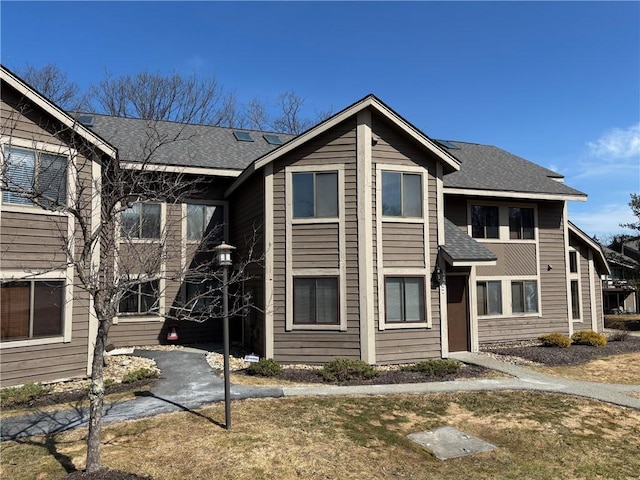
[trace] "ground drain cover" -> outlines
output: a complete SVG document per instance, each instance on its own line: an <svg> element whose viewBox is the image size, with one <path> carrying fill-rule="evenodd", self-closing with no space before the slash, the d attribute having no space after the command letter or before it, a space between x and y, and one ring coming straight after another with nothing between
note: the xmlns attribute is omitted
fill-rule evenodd
<svg viewBox="0 0 640 480"><path fill-rule="evenodd" d="M453 427L442 427L433 430L409 434L408 438L414 442L424 447L434 454L437 459L444 460L494 450L495 446L471 435L465 433Z"/></svg>

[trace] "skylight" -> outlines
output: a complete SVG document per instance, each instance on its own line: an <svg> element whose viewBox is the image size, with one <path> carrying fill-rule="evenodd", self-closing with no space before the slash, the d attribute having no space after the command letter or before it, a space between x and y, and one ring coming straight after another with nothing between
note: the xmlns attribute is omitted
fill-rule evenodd
<svg viewBox="0 0 640 480"><path fill-rule="evenodd" d="M92 127L94 124L94 117L91 115L79 115L77 119L79 123L86 127Z"/></svg>
<svg viewBox="0 0 640 480"><path fill-rule="evenodd" d="M460 147L453 143L447 140L435 139L436 142L442 146L448 149L455 150L460 149Z"/></svg>
<svg viewBox="0 0 640 480"><path fill-rule="evenodd" d="M272 145L280 145L283 143L279 136L278 135L270 134L264 134L263 136L264 138L267 142L268 143Z"/></svg>
<svg viewBox="0 0 640 480"><path fill-rule="evenodd" d="M237 141L252 142L254 141L250 134L248 132L234 131L233 133Z"/></svg>

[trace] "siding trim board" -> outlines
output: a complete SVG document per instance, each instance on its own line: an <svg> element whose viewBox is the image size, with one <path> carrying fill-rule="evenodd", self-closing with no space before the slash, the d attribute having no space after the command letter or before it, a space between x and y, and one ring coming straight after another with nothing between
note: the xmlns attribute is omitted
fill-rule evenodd
<svg viewBox="0 0 640 480"><path fill-rule="evenodd" d="M92 164L92 183L93 189L91 203L91 232L93 236L98 229L101 222L101 188L102 168L100 163L94 161ZM87 375L91 375L95 343L99 326L99 322L95 312L94 297L89 293L89 311L87 344ZM100 267L101 242L97 241L93 246L91 257L90 274L92 279L97 279Z"/></svg>
<svg viewBox="0 0 640 480"><path fill-rule="evenodd" d="M274 354L274 188L273 165L271 164L264 167L264 181L265 197L264 201L265 235L264 244L265 266L264 291L264 354L266 358L273 358Z"/></svg>

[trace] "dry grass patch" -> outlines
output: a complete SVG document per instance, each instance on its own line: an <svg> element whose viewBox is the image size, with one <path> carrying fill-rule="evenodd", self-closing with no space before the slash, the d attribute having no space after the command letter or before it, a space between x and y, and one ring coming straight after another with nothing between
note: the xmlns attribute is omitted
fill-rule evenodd
<svg viewBox="0 0 640 480"><path fill-rule="evenodd" d="M640 385L640 352L617 355L595 359L583 364L558 366L536 366L531 368L539 372L584 381Z"/></svg>
<svg viewBox="0 0 640 480"><path fill-rule="evenodd" d="M233 430L229 432L220 427L225 410L221 404L192 413L182 412L106 426L104 431L103 464L111 468L151 476L157 480L208 479L256 480L263 479L386 479L390 478L433 479L469 478L480 479L633 478L640 469L640 412L580 398L529 392L492 392L404 396L300 398L249 400L233 403ZM84 429L48 437L38 437L0 444L3 478L47 480L61 478L67 469L84 467ZM496 451L442 462L405 438L410 433L444 426L453 426L498 446Z"/></svg>

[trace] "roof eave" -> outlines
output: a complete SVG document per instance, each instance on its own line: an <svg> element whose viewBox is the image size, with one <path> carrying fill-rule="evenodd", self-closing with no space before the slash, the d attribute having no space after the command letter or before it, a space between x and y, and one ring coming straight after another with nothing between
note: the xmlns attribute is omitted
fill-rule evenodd
<svg viewBox="0 0 640 480"><path fill-rule="evenodd" d="M603 273L610 275L611 273L605 254L600 244L594 240L570 221L568 221L568 228L570 232L574 234L582 241L592 248L594 252L596 252L598 256L599 263Z"/></svg>
<svg viewBox="0 0 640 480"><path fill-rule="evenodd" d="M581 193L571 194L567 193L561 194L559 193L537 192L488 190L484 189L476 189L457 187L444 187L442 191L446 194L483 197L514 198L520 199L549 200L574 201L587 201L587 195Z"/></svg>

